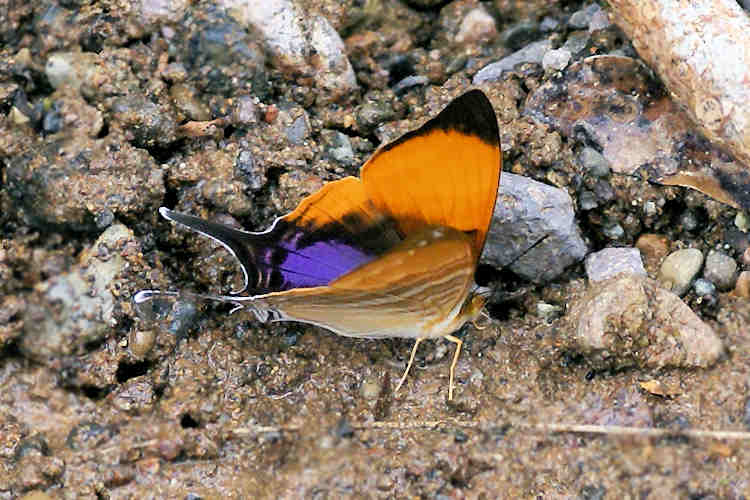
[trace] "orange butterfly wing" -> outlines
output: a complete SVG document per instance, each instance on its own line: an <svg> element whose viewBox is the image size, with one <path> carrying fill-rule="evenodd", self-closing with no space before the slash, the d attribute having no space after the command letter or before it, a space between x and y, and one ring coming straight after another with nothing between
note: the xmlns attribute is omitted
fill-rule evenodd
<svg viewBox="0 0 750 500"><path fill-rule="evenodd" d="M418 129L381 148L363 166L360 174L366 195L378 210L393 217L402 236L428 225L445 226L474 234L472 248L477 259L482 249L496 200L502 161L497 120L489 99L479 90L472 90L455 99L442 112Z"/></svg>

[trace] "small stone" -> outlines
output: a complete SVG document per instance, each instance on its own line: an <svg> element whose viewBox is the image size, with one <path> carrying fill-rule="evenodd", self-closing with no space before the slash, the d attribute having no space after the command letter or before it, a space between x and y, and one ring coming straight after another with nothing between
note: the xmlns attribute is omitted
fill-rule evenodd
<svg viewBox="0 0 750 500"><path fill-rule="evenodd" d="M498 268L508 267L516 274L537 283L546 282L558 276L569 266L583 259L588 250L576 222L572 199L565 190L558 189L522 176L504 172L502 185L499 191L492 222L481 260Z"/></svg>
<svg viewBox="0 0 750 500"><path fill-rule="evenodd" d="M624 237L625 233L624 228L617 222L608 224L603 228L602 232L604 236L611 240L618 240Z"/></svg>
<svg viewBox="0 0 750 500"><path fill-rule="evenodd" d="M656 215L657 211L657 206L655 202L650 200L644 204L643 210L645 215L650 217Z"/></svg>
<svg viewBox="0 0 750 500"><path fill-rule="evenodd" d="M585 261L585 267L587 275L590 281L595 282L603 281L622 273L636 274L643 276L647 275L642 262L640 251L636 248L607 248L588 255Z"/></svg>
<svg viewBox="0 0 750 500"><path fill-rule="evenodd" d="M233 100L232 113L233 123L237 126L242 126L246 127L257 124L259 120L259 110L254 98L248 95L242 95Z"/></svg>
<svg viewBox="0 0 750 500"><path fill-rule="evenodd" d="M569 316L575 326L572 342L575 350L581 352L596 369L616 369L635 365L642 369L659 369L665 367L707 367L716 362L724 350L722 341L711 328L693 313L691 309L674 294L660 287L657 281L634 274L623 274L594 286L583 298L571 305Z"/></svg>
<svg viewBox="0 0 750 500"><path fill-rule="evenodd" d="M518 65L524 63L534 63L541 64L544 56L551 48L551 42L548 40L542 40L534 42L496 62L487 65L477 72L473 79L473 84L477 85L483 82L499 80L505 72L511 71Z"/></svg>
<svg viewBox="0 0 750 500"><path fill-rule="evenodd" d="M562 48L569 51L574 57L580 55L584 51L590 40L590 34L586 31L578 31L569 34L567 39Z"/></svg>
<svg viewBox="0 0 750 500"><path fill-rule="evenodd" d="M706 279L715 283L718 289L724 291L729 290L734 287L736 279L737 269L737 264L734 259L722 252L714 250L710 250L706 259L703 275Z"/></svg>
<svg viewBox="0 0 750 500"><path fill-rule="evenodd" d="M311 131L308 119L306 113L297 117L285 131L287 138L292 145L302 145L309 136Z"/></svg>
<svg viewBox="0 0 750 500"><path fill-rule="evenodd" d="M465 44L474 43L482 41L487 42L494 40L497 36L497 29L494 18L490 15L484 7L481 5L469 11L461 22L458 32L455 37L455 42L459 44Z"/></svg>
<svg viewBox="0 0 750 500"><path fill-rule="evenodd" d="M539 26L540 31L546 33L551 32L556 30L560 24L558 20L552 17L546 16L541 22Z"/></svg>
<svg viewBox="0 0 750 500"><path fill-rule="evenodd" d="M354 166L354 152L351 141L347 135L335 130L323 130L321 133L321 138L326 150L326 155L334 161L344 166Z"/></svg>
<svg viewBox="0 0 750 500"><path fill-rule="evenodd" d="M536 315L541 318L545 321L549 323L561 316L563 312L563 308L559 306L553 304L549 304L544 302L538 302L536 305Z"/></svg>
<svg viewBox="0 0 750 500"><path fill-rule="evenodd" d="M18 345L26 355L42 362L61 356L81 353L87 344L99 341L111 332L117 321L111 285L127 264L123 255L128 247L137 248L138 244L131 230L120 224L114 224L101 234L92 247L83 252L80 265L65 274L58 275L41 284L30 300L25 314L24 335Z"/></svg>
<svg viewBox="0 0 750 500"><path fill-rule="evenodd" d="M564 49L554 49L547 52L544 56L542 62L542 66L545 71L561 71L567 66L571 58L571 53Z"/></svg>
<svg viewBox="0 0 750 500"><path fill-rule="evenodd" d="M539 31L538 24L532 21L526 20L517 23L507 28L501 35L501 41L503 45L513 50L518 50L535 40L538 36Z"/></svg>
<svg viewBox="0 0 750 500"><path fill-rule="evenodd" d="M574 29L587 29L594 15L602 9L596 4L591 4L583 9L579 10L572 14L568 22L569 26Z"/></svg>
<svg viewBox="0 0 750 500"><path fill-rule="evenodd" d="M238 155L235 164L235 168L241 173L248 185L251 191L257 191L263 188L267 181L266 171L265 167L256 162L250 150L241 150Z"/></svg>
<svg viewBox="0 0 750 500"><path fill-rule="evenodd" d="M603 179L599 179L594 186L594 192L598 199L599 200L605 203L611 201L615 198L615 194L613 189L610 183Z"/></svg>
<svg viewBox="0 0 750 500"><path fill-rule="evenodd" d="M739 275L735 287L734 294L740 297L746 298L750 298L750 271L742 271Z"/></svg>
<svg viewBox="0 0 750 500"><path fill-rule="evenodd" d="M645 260L654 262L658 262L667 254L669 247L669 241L667 237L662 235L650 233L643 233L638 239L635 245L641 252Z"/></svg>
<svg viewBox="0 0 750 500"><path fill-rule="evenodd" d="M598 206L598 202L595 194L591 191L585 189L580 195L578 199L580 209L584 211L592 210Z"/></svg>
<svg viewBox="0 0 750 500"><path fill-rule="evenodd" d="M747 233L750 229L750 220L745 212L741 211L738 211L735 217L734 222L735 226L742 232Z"/></svg>
<svg viewBox="0 0 750 500"><path fill-rule="evenodd" d="M586 147L582 151L579 158L582 166L594 177L603 178L609 176L611 171L609 161L600 153L596 150L590 147Z"/></svg>
<svg viewBox="0 0 750 500"><path fill-rule="evenodd" d="M712 282L702 278L700 278L695 280L693 284L693 288L696 295L700 296L713 295L716 291L716 287Z"/></svg>
<svg viewBox="0 0 750 500"><path fill-rule="evenodd" d="M363 398L370 401L378 399L379 396L382 389L382 385L380 379L374 375L370 375L363 381L360 387L360 393Z"/></svg>
<svg viewBox="0 0 750 500"><path fill-rule="evenodd" d="M598 9L592 16L590 20L588 29L590 33L608 28L611 24L607 12L602 9Z"/></svg>
<svg viewBox="0 0 750 500"><path fill-rule="evenodd" d="M698 226L698 220L696 215L693 210L688 209L682 212L679 217L679 223L685 231L694 231Z"/></svg>
<svg viewBox="0 0 750 500"><path fill-rule="evenodd" d="M693 280L700 270L703 263L703 255L701 251L697 249L683 249L674 252L667 256L661 266L660 270L659 279L664 287L681 296L687 292Z"/></svg>
<svg viewBox="0 0 750 500"><path fill-rule="evenodd" d="M129 336L129 340L128 345L133 356L137 359L142 359L151 351L155 344L156 336L155 332L152 330L134 330Z"/></svg>

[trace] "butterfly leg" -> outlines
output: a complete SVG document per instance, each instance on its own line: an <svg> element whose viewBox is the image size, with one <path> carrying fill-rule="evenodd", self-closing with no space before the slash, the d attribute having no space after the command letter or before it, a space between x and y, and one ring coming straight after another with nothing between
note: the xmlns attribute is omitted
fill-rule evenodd
<svg viewBox="0 0 750 500"><path fill-rule="evenodd" d="M417 338L411 352L410 358L406 368L397 386L396 387L394 392L398 392L401 387L405 381L412 365L416 354L419 343L424 339L421 338Z"/></svg>
<svg viewBox="0 0 750 500"><path fill-rule="evenodd" d="M445 339L456 344L456 348L454 356L450 367L449 390L449 396L448 401L452 400L454 384L454 375L455 367L457 363L462 346L462 341L456 337L449 335L445 335L444 338Z"/></svg>

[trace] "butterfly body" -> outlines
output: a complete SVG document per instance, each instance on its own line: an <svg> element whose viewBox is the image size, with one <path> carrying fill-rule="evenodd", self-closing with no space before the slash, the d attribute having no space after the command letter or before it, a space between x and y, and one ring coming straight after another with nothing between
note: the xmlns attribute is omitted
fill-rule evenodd
<svg viewBox="0 0 750 500"><path fill-rule="evenodd" d="M343 336L366 338L400 337L417 339L402 381L405 379L421 339L442 337L458 344L451 367L450 400L453 392L453 373L462 342L451 335L465 323L477 319L485 300L485 293L474 283L474 274L494 208L501 167L499 133L495 113L483 92L475 89L455 99L442 112L417 129L380 148L361 169L360 178L348 177L329 183L303 200L293 212L279 219L265 232L247 232L163 208L159 212L166 218L218 241L237 258L244 275L244 295L217 297L252 310L260 320L298 321L323 327Z"/></svg>

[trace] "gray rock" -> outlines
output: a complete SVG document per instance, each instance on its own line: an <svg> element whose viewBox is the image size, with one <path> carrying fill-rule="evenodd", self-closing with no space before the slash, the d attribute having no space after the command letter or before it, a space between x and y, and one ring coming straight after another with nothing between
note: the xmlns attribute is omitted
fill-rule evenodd
<svg viewBox="0 0 750 500"><path fill-rule="evenodd" d="M607 224L603 227L602 234L606 237L611 240L618 240L624 237L625 233L624 229L621 224L616 222L612 222Z"/></svg>
<svg viewBox="0 0 750 500"><path fill-rule="evenodd" d="M567 66L571 58L571 53L565 49L554 49L548 51L544 56L542 62L542 66L545 71L561 71Z"/></svg>
<svg viewBox="0 0 750 500"><path fill-rule="evenodd" d="M715 294L716 290L716 286L712 282L702 278L694 280L693 288L697 296L702 296L711 295Z"/></svg>
<svg viewBox="0 0 750 500"><path fill-rule="evenodd" d="M561 274L565 268L583 259L588 250L576 224L572 201L567 192L525 177L503 172L494 214L482 257L482 261L499 268L505 267L515 260L510 269L515 273L529 280L539 283L551 280Z"/></svg>
<svg viewBox="0 0 750 500"><path fill-rule="evenodd" d="M640 251L636 248L628 247L630 248L606 248L597 252L588 255L585 261L585 268L588 279L592 282L601 282L622 273L636 274L642 276L647 276L641 257Z"/></svg>
<svg viewBox="0 0 750 500"><path fill-rule="evenodd" d="M261 2L241 0L220 0L219 2L235 20L251 28L252 32L257 33L270 54L273 63L279 68L292 74L311 75L320 90L320 100L324 102L334 101L349 95L358 88L355 74L346 54L343 40L325 17L317 15L311 15L291 0L268 0Z"/></svg>
<svg viewBox="0 0 750 500"><path fill-rule="evenodd" d="M716 285L719 290L726 291L732 289L735 284L737 276L737 264L734 259L722 252L714 250L710 250L706 259L703 277Z"/></svg>
<svg viewBox="0 0 750 500"><path fill-rule="evenodd" d="M325 129L321 131L321 138L325 148L327 156L334 161L344 166L350 166L354 165L354 152L351 141L347 135L338 131Z"/></svg>
<svg viewBox="0 0 750 500"><path fill-rule="evenodd" d="M570 317L574 327L572 342L573 348L587 357L587 361L599 369L615 369L634 365L640 368L657 369L665 367L708 367L716 361L724 350L723 342L710 327L696 316L691 309L674 294L660 287L656 281L633 274L623 274L596 285L581 299L573 303L570 310Z"/></svg>
<svg viewBox="0 0 750 500"><path fill-rule="evenodd" d="M600 178L607 177L611 171L609 162L601 153L590 147L586 147L581 152L579 160L584 168L586 170L592 175Z"/></svg>
<svg viewBox="0 0 750 500"><path fill-rule="evenodd" d="M250 150L244 149L239 152L235 163L235 167L242 175L246 181L251 191L257 191L263 188L267 181L266 170L265 166L261 165L256 161Z"/></svg>
<svg viewBox="0 0 750 500"><path fill-rule="evenodd" d="M569 26L574 29L583 29L588 28L589 24L596 13L602 11L598 4L592 4L572 14L568 22Z"/></svg>
<svg viewBox="0 0 750 500"><path fill-rule="evenodd" d="M125 269L126 261L122 255L126 248L139 246L132 231L120 224L115 224L104 231L91 248L84 252L80 264L69 272L52 278L38 285L31 297L24 315L24 330L18 346L27 356L42 362L62 356L83 353L86 344L101 341L116 325L114 311L115 299L110 288L115 278Z"/></svg>
<svg viewBox="0 0 750 500"><path fill-rule="evenodd" d="M323 91L319 100L323 102L331 102L350 95L358 89L355 73L346 54L346 49L342 39L325 17L317 16L313 18L310 30L310 43L316 55L313 59L314 77L317 86Z"/></svg>
<svg viewBox="0 0 750 500"><path fill-rule="evenodd" d="M586 190L580 194L578 200L580 210L587 211L591 210L599 206L595 195L592 191Z"/></svg>
<svg viewBox="0 0 750 500"><path fill-rule="evenodd" d="M703 263L703 255L701 251L693 248L677 250L666 257L660 268L659 279L663 286L678 295L682 296L688 291L693 280L700 270Z"/></svg>
<svg viewBox="0 0 750 500"><path fill-rule="evenodd" d="M311 130L307 114L303 111L300 115L295 118L285 131L287 138L291 144L298 146L303 144L305 140L309 137Z"/></svg>
<svg viewBox="0 0 750 500"><path fill-rule="evenodd" d="M585 49L589 42L590 38L590 34L586 31L577 31L569 34L567 39L561 48L570 52L574 57L579 55Z"/></svg>
<svg viewBox="0 0 750 500"><path fill-rule="evenodd" d="M473 79L473 84L477 85L483 82L499 80L504 72L513 70L518 64L525 63L534 63L541 64L544 56L551 48L551 42L548 40L542 40L530 44L523 48L496 62L489 64L477 72Z"/></svg>
<svg viewBox="0 0 750 500"><path fill-rule="evenodd" d="M503 45L513 50L517 50L525 46L536 39L539 33L539 27L537 23L529 20L525 20L514 24L504 30L501 35L501 41Z"/></svg>

